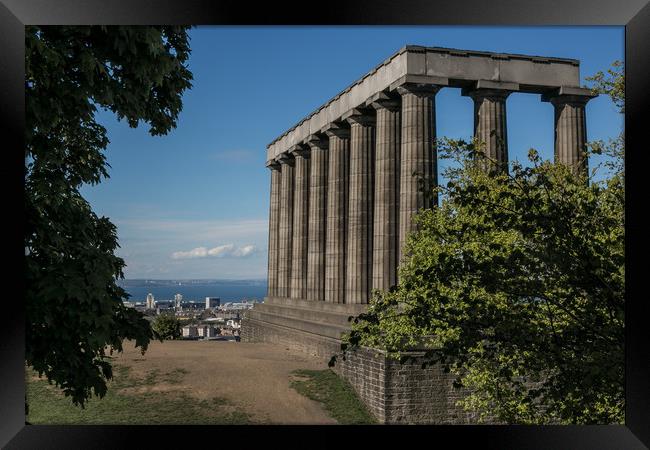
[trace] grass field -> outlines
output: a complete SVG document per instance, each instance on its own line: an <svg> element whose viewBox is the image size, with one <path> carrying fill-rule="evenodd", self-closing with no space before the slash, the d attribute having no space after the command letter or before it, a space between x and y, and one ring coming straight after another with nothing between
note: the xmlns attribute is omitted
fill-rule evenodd
<svg viewBox="0 0 650 450"><path fill-rule="evenodd" d="M235 408L226 398L214 397L209 400L197 399L180 390L161 393L151 389L158 384L177 385L184 374L181 368L162 373L156 370L150 371L143 380L130 375L129 367L116 365L113 380L109 383L107 395L101 399L95 397L88 402L84 409L72 404L71 399L63 395L60 390L43 379L38 379L38 375L31 370L27 371L27 399L29 407L28 422L34 424L245 424L251 423L249 415Z"/></svg>
<svg viewBox="0 0 650 450"><path fill-rule="evenodd" d="M375 420L358 398L349 383L339 377L330 369L324 370L298 370L293 372L294 377L290 386L303 395L314 400L321 402L333 418L340 424L376 424Z"/></svg>
<svg viewBox="0 0 650 450"><path fill-rule="evenodd" d="M104 398L92 397L84 409L73 405L70 398L63 395L60 389L43 379L30 369L26 370L27 399L29 407L28 422L34 424L297 424L327 424L372 423L372 419L358 400L350 386L327 368L327 360L311 357L277 345L259 343L181 341L152 342L144 355L131 343L125 343L124 352L114 355L110 360L114 370L114 377L108 384L108 392Z"/></svg>

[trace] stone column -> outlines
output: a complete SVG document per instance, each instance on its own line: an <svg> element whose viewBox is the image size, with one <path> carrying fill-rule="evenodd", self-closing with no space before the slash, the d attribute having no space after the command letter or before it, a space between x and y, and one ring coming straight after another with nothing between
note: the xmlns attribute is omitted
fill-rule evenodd
<svg viewBox="0 0 650 450"><path fill-rule="evenodd" d="M586 174L588 167L588 162L586 156L586 141L587 143L585 109L587 101L597 96L588 89L573 87L560 87L541 95L541 101L550 102L554 105L555 139L554 156L556 162L560 162Z"/></svg>
<svg viewBox="0 0 650 450"><path fill-rule="evenodd" d="M311 161L309 195L308 253L307 262L307 299L312 300L323 301L325 297L325 267L327 212L328 155L328 141L312 135L308 140L311 151Z"/></svg>
<svg viewBox="0 0 650 450"><path fill-rule="evenodd" d="M309 152L308 147L300 145L292 147L291 152L295 159L294 190L293 225L292 255L291 268L291 282L290 297L300 299L305 299L307 291L307 263L308 229L310 165Z"/></svg>
<svg viewBox="0 0 650 450"><path fill-rule="evenodd" d="M332 128L326 131L329 138L328 183L327 206L326 255L325 280L325 301L335 303L345 303L346 253L347 206L348 190L350 131L343 128Z"/></svg>
<svg viewBox="0 0 650 450"><path fill-rule="evenodd" d="M417 85L406 84L396 88L402 99L401 122L400 188L399 246L398 261L403 257L404 245L409 233L415 229L411 217L421 208L429 208L437 203L437 197L431 194L431 188L437 185L437 154L435 150L434 141L436 137L435 126L435 105L434 96L441 87L436 85Z"/></svg>
<svg viewBox="0 0 650 450"><path fill-rule="evenodd" d="M368 304L372 280L373 196L374 155L375 135L375 116L367 113L363 113L356 111L346 119L350 124L350 164L347 235L346 276L346 293L345 302L351 304Z"/></svg>
<svg viewBox="0 0 650 450"><path fill-rule="evenodd" d="M266 165L271 171L270 205L269 222L268 272L268 289L267 296L272 297L277 296L278 268L279 225L280 213L280 205L281 177L280 164L275 161L271 161Z"/></svg>
<svg viewBox="0 0 650 450"><path fill-rule="evenodd" d="M508 171L508 152L506 118L506 100L511 91L500 89L474 89L466 94L474 100L474 134L483 147L486 158L480 165L486 170Z"/></svg>
<svg viewBox="0 0 650 450"><path fill-rule="evenodd" d="M401 135L400 106L399 101L391 100L379 100L371 104L376 110L376 132L374 196L373 254L372 289L387 290L397 283L397 277L399 234L399 212L400 146Z"/></svg>
<svg viewBox="0 0 650 450"><path fill-rule="evenodd" d="M586 153L587 136L585 107L587 102L595 96L586 89L576 89L570 91L586 91L588 92L573 94L569 93L556 95L547 97L554 107L555 125L555 142L554 153L555 161L568 165L574 170L586 173L588 169L588 161ZM560 91L569 91L565 88Z"/></svg>
<svg viewBox="0 0 650 450"><path fill-rule="evenodd" d="M277 158L281 165L281 180L279 226L278 268L277 297L289 297L290 293L290 285L292 254L293 197L294 189L294 159L286 153Z"/></svg>

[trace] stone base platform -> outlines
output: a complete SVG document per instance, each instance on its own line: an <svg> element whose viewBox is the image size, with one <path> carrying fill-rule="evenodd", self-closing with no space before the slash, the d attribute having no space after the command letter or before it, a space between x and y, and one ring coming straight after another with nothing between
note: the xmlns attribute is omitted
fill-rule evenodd
<svg viewBox="0 0 650 450"><path fill-rule="evenodd" d="M241 340L245 342L265 342L281 344L293 349L328 359L340 352L340 337L342 333L350 329L349 317L357 315L367 310L367 305L350 305L274 297L266 297L264 303L257 304L250 310L246 312L242 320L241 335Z"/></svg>
<svg viewBox="0 0 650 450"><path fill-rule="evenodd" d="M366 311L367 305L334 304L321 302L272 297L246 312L242 320L241 337L242 342L259 342L274 343L329 360L333 356L337 356L334 371L349 382L367 407L380 423L389 424L467 424L478 423L475 416L454 405L464 392L452 386L453 375L445 373L439 365L422 369L422 352L410 352L415 360L402 364L397 360L388 358L382 351L364 348L348 353L344 359L340 353L341 333L349 330L351 322L347 319Z"/></svg>

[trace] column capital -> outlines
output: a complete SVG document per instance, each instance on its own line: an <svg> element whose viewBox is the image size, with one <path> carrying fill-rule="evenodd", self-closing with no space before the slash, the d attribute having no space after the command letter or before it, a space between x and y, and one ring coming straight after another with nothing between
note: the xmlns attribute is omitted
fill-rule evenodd
<svg viewBox="0 0 650 450"><path fill-rule="evenodd" d="M443 86L431 84L405 83L395 88L395 90L402 96L409 94L415 95L419 97L430 97L435 95Z"/></svg>
<svg viewBox="0 0 650 450"><path fill-rule="evenodd" d="M302 158L308 158L310 154L310 149L308 148L310 147L305 144L298 144L291 147L290 147L289 151L294 157L295 158L301 157Z"/></svg>
<svg viewBox="0 0 650 450"><path fill-rule="evenodd" d="M266 162L266 167L271 170L280 170L280 164L278 161L274 160L271 160Z"/></svg>
<svg viewBox="0 0 650 450"><path fill-rule="evenodd" d="M484 99L504 100L513 92L519 91L519 84L515 83L486 80L478 80L468 87L462 88L461 95L470 97L476 101Z"/></svg>
<svg viewBox="0 0 650 450"><path fill-rule="evenodd" d="M336 137L344 139L350 139L350 130L349 126L345 126L341 123L337 122L331 122L321 129L321 131L326 134L329 138Z"/></svg>
<svg viewBox="0 0 650 450"><path fill-rule="evenodd" d="M384 92L378 92L366 100L365 105L368 107L374 108L376 110L383 109L387 109L391 111L399 111L401 104L399 98L388 94Z"/></svg>
<svg viewBox="0 0 650 450"><path fill-rule="evenodd" d="M354 108L343 115L342 119L347 121L350 125L354 124L358 124L364 126L371 126L375 124L376 118L374 114L371 114L370 110Z"/></svg>
<svg viewBox="0 0 650 450"><path fill-rule="evenodd" d="M312 151L319 150L327 150L329 146L328 140L321 137L315 134L312 134L307 137L305 141Z"/></svg>
<svg viewBox="0 0 650 450"><path fill-rule="evenodd" d="M549 102L556 105L572 104L578 106L584 106L590 100L598 96L598 94L594 94L590 89L585 88L563 87L565 86L551 90L553 91L542 94L541 99L542 102Z"/></svg>
<svg viewBox="0 0 650 450"><path fill-rule="evenodd" d="M449 85L449 79L443 77L424 75L416 75L408 74L401 77L389 86L389 91L396 91L402 96L409 93L420 96L434 96L441 88Z"/></svg>
<svg viewBox="0 0 650 450"><path fill-rule="evenodd" d="M277 156L276 159L277 162L282 165L288 165L293 166L295 162L295 158L289 153L288 152L284 152Z"/></svg>
<svg viewBox="0 0 650 450"><path fill-rule="evenodd" d="M385 109L390 111L395 112L400 110L401 104L398 100L378 100L371 103L370 106L376 110Z"/></svg>

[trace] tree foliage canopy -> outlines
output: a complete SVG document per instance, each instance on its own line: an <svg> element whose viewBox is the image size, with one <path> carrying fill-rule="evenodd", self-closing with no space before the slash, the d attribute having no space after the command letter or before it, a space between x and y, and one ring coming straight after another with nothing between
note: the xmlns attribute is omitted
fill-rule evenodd
<svg viewBox="0 0 650 450"><path fill-rule="evenodd" d="M348 349L360 345L383 348L396 357L407 348L426 348L426 362L439 364L456 374L456 385L466 386L471 393L460 402L468 409L480 412L483 419L526 424L557 423L577 424L598 423L621 423L624 419L624 185L622 140L590 146L592 152L609 153L610 177L596 182L562 164L542 160L534 149L529 151L529 168L513 161L509 173L488 173L481 169L482 143L443 139L438 146L441 156L457 160L446 172L447 184L436 189L444 198L440 207L417 213L418 230L409 236L399 274L399 284L388 292L375 292L367 314L359 315L343 347ZM611 94L616 103L616 80L601 80L597 89Z"/></svg>
<svg viewBox="0 0 650 450"><path fill-rule="evenodd" d="M623 62L617 60L612 63L612 66L606 72L598 71L594 76L584 78L588 81L592 83L591 89L596 93L609 95L612 101L622 114L624 112L625 94L625 89L624 66Z"/></svg>
<svg viewBox="0 0 650 450"><path fill-rule="evenodd" d="M161 340L166 339L175 339L181 336L181 323L173 314L165 313L157 316L152 325L152 329L156 337Z"/></svg>
<svg viewBox="0 0 650 450"><path fill-rule="evenodd" d="M114 254L118 244L115 226L105 217L98 217L78 191L83 183L95 184L108 175L104 150L109 142L106 129L94 119L98 107L111 111L134 128L142 121L148 124L151 135L162 135L174 128L182 105L182 93L191 86L192 74L185 65L190 53L187 27L167 26L25 26L26 72L25 228L26 300L26 362L61 388L77 404L82 404L94 393L102 397L113 372L104 352L122 351L122 339L133 339L144 353L152 336L151 328L141 314L122 305L128 294L115 283L123 276L124 261Z"/></svg>

